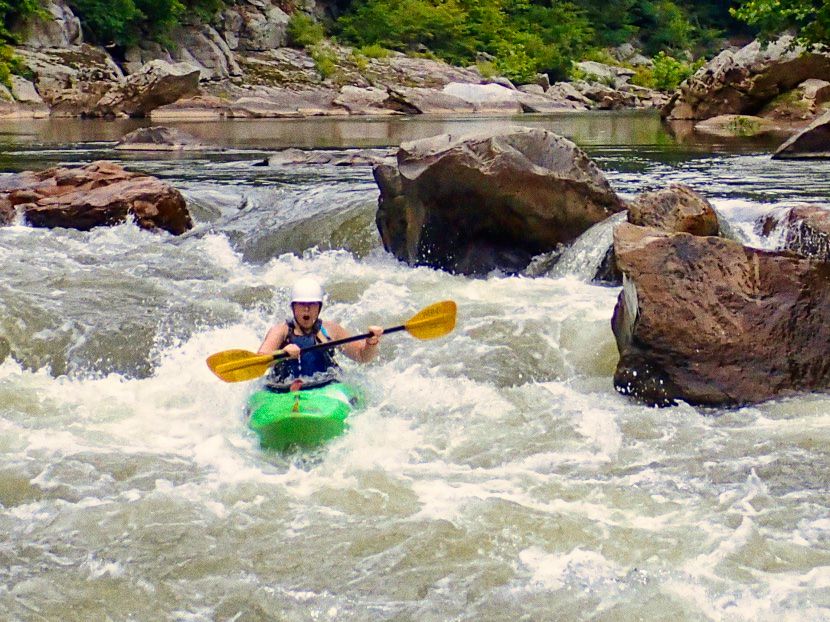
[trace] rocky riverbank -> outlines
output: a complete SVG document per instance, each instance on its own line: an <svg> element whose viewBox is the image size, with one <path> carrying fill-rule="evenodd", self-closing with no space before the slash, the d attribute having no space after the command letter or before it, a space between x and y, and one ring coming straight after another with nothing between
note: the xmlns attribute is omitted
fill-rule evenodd
<svg viewBox="0 0 830 622"><path fill-rule="evenodd" d="M428 58L392 52L381 58L370 58L353 49L330 43L317 47L314 54L288 46L287 27L289 16L271 0L248 0L227 8L212 24L192 23L174 32L175 49L167 49L148 41L126 51L122 59L111 56L106 49L85 44L79 21L64 0L48 0L49 20L32 20L18 26L23 43L14 50L26 68L26 77L12 76L11 88L0 87L0 118L35 118L49 116L106 117L139 116L161 120L259 118L331 115L452 114L513 114L595 109L658 108L667 102L668 94L630 84L633 70L588 62L579 67L586 80L552 84L541 74L536 83L517 85L497 76L485 76L475 67L459 68ZM621 61L646 62L630 46L621 48Z"/></svg>
<svg viewBox="0 0 830 622"><path fill-rule="evenodd" d="M26 68L25 76L11 76L10 89L0 85L0 118L85 117L97 118L149 117L158 122L176 121L354 115L437 114L512 114L631 108L658 108L677 134L692 132L727 137L749 137L771 133L786 138L812 123L830 108L830 55L795 49L787 36L765 47L756 41L741 48L727 48L670 94L631 84L635 66L652 63L628 43L612 51L618 65L587 61L576 64L581 79L553 84L541 73L535 83L515 85L503 77L483 75L476 66L456 67L429 58L392 52L378 59L332 42L317 44L313 51L289 47L288 26L290 16L272 0L243 0L227 8L209 24L194 21L172 33L176 45L169 50L154 42L144 42L115 57L106 49L85 44L80 23L65 0L47 0L48 19L35 19L17 26L22 43L14 52ZM324 8L310 0L297 10L318 15ZM827 151L811 143L811 156L820 157Z"/></svg>

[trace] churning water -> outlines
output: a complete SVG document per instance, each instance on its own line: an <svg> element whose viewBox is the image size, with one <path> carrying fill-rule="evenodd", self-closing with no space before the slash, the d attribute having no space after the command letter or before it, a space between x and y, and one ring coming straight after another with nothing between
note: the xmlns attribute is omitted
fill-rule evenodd
<svg viewBox="0 0 830 622"><path fill-rule="evenodd" d="M763 246L752 225L757 215L796 202L826 203L830 197L830 164L770 161L768 148L677 143L649 116L581 115L503 120L231 123L184 126L232 149L178 157L126 156L111 149L119 124L72 124L6 128L0 161L6 171L107 158L164 178L185 193L196 221L195 231L181 238L149 234L130 224L84 232L11 226L0 234L0 620L356 620L423 621L468 620L829 620L830 607L830 396L815 394L729 411L647 408L613 392L611 378L618 357L609 321L619 290L587 283L595 255L585 240L568 258L568 268L550 276L473 279L400 264L381 249L374 220L378 191L367 168L253 167L277 146L387 146L422 135L498 123L541 125L567 135L585 147L624 197L679 181L705 194L745 242ZM207 355L230 348L256 349L269 326L285 316L290 283L306 273L320 277L329 292L324 314L359 332L369 324L398 325L432 301L454 299L459 310L457 330L443 339L423 343L403 333L385 338L379 360L367 366L343 363L349 378L367 389L367 407L352 417L349 433L317 451L284 455L262 452L244 422L245 400L258 383L222 384L204 365Z"/></svg>

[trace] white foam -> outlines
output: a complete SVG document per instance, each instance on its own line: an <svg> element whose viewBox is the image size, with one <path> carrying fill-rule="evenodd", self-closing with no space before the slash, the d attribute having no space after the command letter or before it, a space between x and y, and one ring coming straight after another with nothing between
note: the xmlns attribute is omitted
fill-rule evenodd
<svg viewBox="0 0 830 622"><path fill-rule="evenodd" d="M585 550L578 547L564 554L549 553L539 547L534 546L519 552L519 559L524 567L530 572L532 585L537 589L558 590L570 585L582 588L587 585L596 585L625 576L625 571L596 551Z"/></svg>

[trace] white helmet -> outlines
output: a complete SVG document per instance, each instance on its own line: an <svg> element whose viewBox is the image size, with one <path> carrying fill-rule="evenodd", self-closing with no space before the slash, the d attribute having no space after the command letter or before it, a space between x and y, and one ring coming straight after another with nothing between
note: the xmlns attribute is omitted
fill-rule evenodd
<svg viewBox="0 0 830 622"><path fill-rule="evenodd" d="M319 302L322 306L324 293L322 287L318 281L310 277L303 277L296 281L292 289L291 298L291 303L298 302Z"/></svg>

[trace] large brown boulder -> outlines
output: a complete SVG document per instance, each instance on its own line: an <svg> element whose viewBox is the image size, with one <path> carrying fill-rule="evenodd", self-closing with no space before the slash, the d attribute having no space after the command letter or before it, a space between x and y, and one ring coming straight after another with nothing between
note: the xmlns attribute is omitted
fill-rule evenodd
<svg viewBox="0 0 830 622"><path fill-rule="evenodd" d="M614 380L616 389L654 404L664 405L680 400L699 405L728 406L757 402L797 392L830 389L830 264L783 253L752 249L723 238L673 234L624 223L615 230L615 249L618 263L626 278L611 321L620 354Z"/></svg>
<svg viewBox="0 0 830 622"><path fill-rule="evenodd" d="M379 207L376 220L385 248L403 261L466 274L481 274L497 268L512 272L525 268L532 257L571 242L591 226L624 208L623 202L613 191L599 168L571 141L542 129L510 128L501 132L463 135L444 135L402 144L397 155L397 166L382 165L373 169L380 191Z"/></svg>
<svg viewBox="0 0 830 622"><path fill-rule="evenodd" d="M7 202L17 210L21 210L27 223L37 227L64 227L87 231L95 226L121 224L131 217L142 228L150 230L161 229L178 235L192 228L192 222L183 196L168 184L156 178L139 173L128 172L114 163L101 161L79 168L54 168L36 173L26 172L0 180L0 206Z"/></svg>
<svg viewBox="0 0 830 622"><path fill-rule="evenodd" d="M686 119L700 120L727 114L755 114L767 103L779 95L789 91L809 78L830 80L830 54L807 52L801 48L791 46L792 37L786 36L766 46L756 41L737 51L725 50L683 83L663 110L663 114L671 120Z"/></svg>

